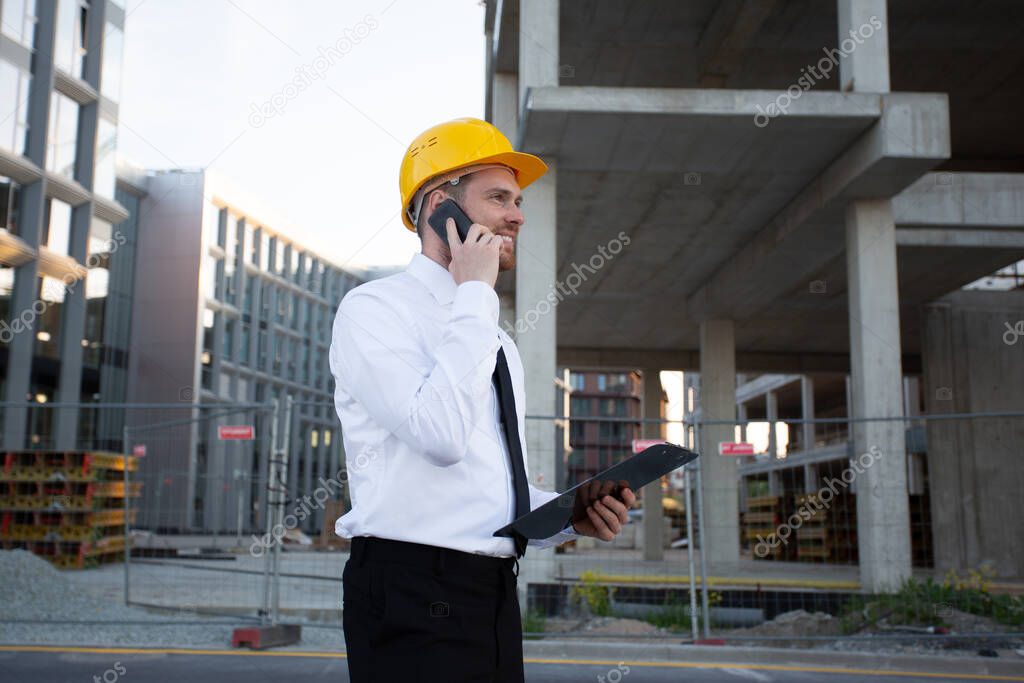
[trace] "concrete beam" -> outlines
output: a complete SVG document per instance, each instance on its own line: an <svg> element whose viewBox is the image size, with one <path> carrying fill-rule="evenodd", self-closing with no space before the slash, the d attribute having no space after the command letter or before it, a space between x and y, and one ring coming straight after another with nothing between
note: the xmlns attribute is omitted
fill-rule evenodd
<svg viewBox="0 0 1024 683"><path fill-rule="evenodd" d="M898 246L923 247L984 248L1001 249L1024 249L1024 231L965 229L934 229L902 228L896 230L896 242Z"/></svg>
<svg viewBox="0 0 1024 683"><path fill-rule="evenodd" d="M893 199L893 213L897 227L945 228L966 227L981 229L1024 228L1024 173L989 173L934 172L926 174Z"/></svg>
<svg viewBox="0 0 1024 683"><path fill-rule="evenodd" d="M760 396L766 393L780 389L792 383L800 381L802 376L798 374L767 374L762 375L751 381L740 383L738 378L737 397L737 401L742 402L747 401Z"/></svg>
<svg viewBox="0 0 1024 683"><path fill-rule="evenodd" d="M718 122L732 121L748 130L781 93L773 90L749 90L572 86L555 87L533 87L525 98L521 96L522 115L518 148L541 154L558 154L563 138L566 117L573 114L596 114L672 116L677 115L691 117L696 125L706 119ZM878 95L827 91L809 91L791 102L783 118L790 122L812 121L833 126L850 125L859 129L876 121L883 115L883 102Z"/></svg>
<svg viewBox="0 0 1024 683"><path fill-rule="evenodd" d="M950 155L948 100L945 94L893 94L880 96L881 117L875 125L801 192L743 248L725 262L711 278L687 300L687 309L696 319L722 315L740 318L751 317L768 303L812 279L815 272L842 252L842 241L838 239L823 240L823 235L841 225L844 206L856 199L894 196L909 186L923 174ZM814 244L817 250L808 258L807 244Z"/></svg>
<svg viewBox="0 0 1024 683"><path fill-rule="evenodd" d="M635 369L654 364L666 370L697 371L700 366L700 354L698 350L687 350L669 351L657 349L633 348L612 348L558 347L558 365L577 369L599 369L610 368ZM849 372L850 364L848 353L801 353L737 351L735 364L738 370L746 372L815 374L820 373ZM921 371L920 354L904 354L902 361L905 371L912 373Z"/></svg>

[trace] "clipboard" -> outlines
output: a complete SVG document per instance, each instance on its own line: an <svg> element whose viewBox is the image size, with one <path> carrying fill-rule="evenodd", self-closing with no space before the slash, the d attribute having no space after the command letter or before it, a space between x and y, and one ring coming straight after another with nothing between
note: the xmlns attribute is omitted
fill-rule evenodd
<svg viewBox="0 0 1024 683"><path fill-rule="evenodd" d="M700 456L695 452L669 442L652 446L561 493L558 497L533 510L494 532L495 537L513 537L520 536L530 539L542 539L551 537L567 528L571 520L585 509L594 500L608 494L615 495L620 487L626 486L636 492L645 485L694 460Z"/></svg>

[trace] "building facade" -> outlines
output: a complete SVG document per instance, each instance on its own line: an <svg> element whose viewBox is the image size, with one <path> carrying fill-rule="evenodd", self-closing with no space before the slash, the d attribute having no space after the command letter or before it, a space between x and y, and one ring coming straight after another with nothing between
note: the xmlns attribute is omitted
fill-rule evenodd
<svg viewBox="0 0 1024 683"><path fill-rule="evenodd" d="M0 98L6 111L0 112L0 321L0 394L7 405L2 413L4 448L73 448L82 443L112 445L102 440L100 432L120 433L118 413L104 415L79 404L125 400L130 288L133 275L134 224L128 223L133 196L117 187L115 163L125 4L114 0L0 1ZM55 402L72 405L56 410L46 406Z"/></svg>
<svg viewBox="0 0 1024 683"><path fill-rule="evenodd" d="M567 485L572 486L619 462L631 454L632 441L640 437L642 406L641 379L636 371L606 372L586 370L570 372L570 419L569 440L570 448L566 464Z"/></svg>
<svg viewBox="0 0 1024 683"><path fill-rule="evenodd" d="M332 478L344 461L332 403L333 388L327 360L335 311L345 293L362 280L298 244L264 220L255 202L207 171L172 170L147 173L141 210L145 230L137 252L141 270L135 292L129 401L141 403L181 402L183 424L152 428L156 418L138 410L131 419L133 445L144 444L148 448L141 475L147 486L159 487L161 495L148 494L140 523L150 528L215 532L258 529L265 523L266 476L271 447L271 414L252 405L280 402L279 443L289 434L289 500L315 489L319 477ZM227 441L219 439L217 426L254 425L254 440ZM312 531L320 524L320 509L299 528ZM288 397L294 401L290 423L283 418ZM234 410L228 404L248 405Z"/></svg>

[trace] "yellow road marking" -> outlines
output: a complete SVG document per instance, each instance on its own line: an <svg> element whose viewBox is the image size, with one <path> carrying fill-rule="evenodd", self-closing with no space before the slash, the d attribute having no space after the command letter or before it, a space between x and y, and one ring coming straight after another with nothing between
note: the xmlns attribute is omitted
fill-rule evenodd
<svg viewBox="0 0 1024 683"><path fill-rule="evenodd" d="M1024 682L1024 677L1004 676L991 674L943 673L852 668L762 664L746 664L711 662L640 662L615 660L525 658L525 663L544 664L615 666L620 664L639 667L672 668L735 669L859 675L969 680L1010 681ZM108 654L176 654L193 655L307 657L320 658L346 658L345 653L319 652L266 652L246 650L213 650L174 648L118 648L39 646L14 646L0 646L0 652L46 652Z"/></svg>
<svg viewBox="0 0 1024 683"><path fill-rule="evenodd" d="M722 577L708 576L708 586L752 586L833 589L858 591L862 588L860 582L855 580L825 580L769 578ZM689 584L689 576L669 575L627 575L605 574L601 573L594 577L598 583L647 584L658 583L675 584ZM695 585L701 585L701 577L695 577Z"/></svg>

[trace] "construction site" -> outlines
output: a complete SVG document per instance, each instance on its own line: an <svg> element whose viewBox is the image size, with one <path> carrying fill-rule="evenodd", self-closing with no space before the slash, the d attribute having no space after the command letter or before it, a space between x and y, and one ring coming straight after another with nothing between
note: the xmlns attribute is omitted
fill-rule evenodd
<svg viewBox="0 0 1024 683"><path fill-rule="evenodd" d="M486 0L481 2L484 99L479 112L520 150L541 157L550 170L526 190L514 271L497 278L501 328L513 336L525 369L525 444L530 485L560 492L663 440L695 450L698 460L646 486L621 533L610 543L580 536L556 548L531 551L516 563L529 680L550 680L546 662L610 680L609 663L650 661L652 681L680 674L670 666L749 667L773 681L796 680L799 665L821 680L885 680L885 676L1024 680L1024 321L1024 8L1015 0ZM1 284L0 405L0 650L75 645L342 653L342 577L351 543L334 532L337 519L352 508L348 478L357 456L346 452L328 359L334 312L349 290L396 269L357 270L319 254L206 169L146 169L120 162L107 193L100 186L97 141L117 104L103 89L99 54L75 68L31 60L37 50L60 55L62 1L32 3L33 46L6 29L12 0L1 0L6 23L0 54L36 85L23 117L28 136L22 150L0 145ZM125 26L125 7L110 0L91 4L80 52ZM58 171L53 158L66 101L79 106L76 171ZM100 245L94 235L127 237L120 246ZM58 297L43 286L72 278Z"/></svg>

